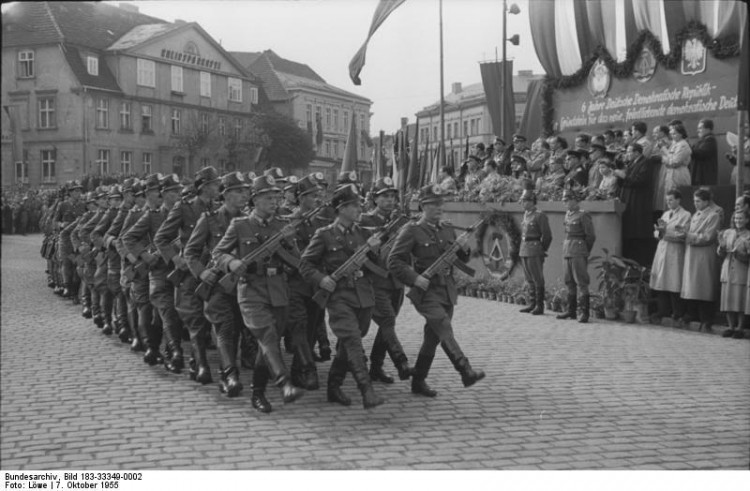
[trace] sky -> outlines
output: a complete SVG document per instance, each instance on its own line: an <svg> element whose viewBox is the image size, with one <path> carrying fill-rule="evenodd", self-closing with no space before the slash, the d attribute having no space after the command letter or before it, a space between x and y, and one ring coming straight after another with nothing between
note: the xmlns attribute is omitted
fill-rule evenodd
<svg viewBox="0 0 750 491"><path fill-rule="evenodd" d="M440 99L439 64L439 0L407 0L388 17L370 40L365 65L360 75L362 86L355 86L348 76L348 64L366 38L378 0L296 0L186 1L154 0L129 2L137 6L142 13L170 21L177 19L198 23L228 51L260 51L271 49L282 57L307 64L329 83L372 100L371 134L376 135L380 129L390 133L400 127L400 117L406 117L414 123L416 112ZM461 82L464 86L481 81L479 62L502 57L502 0L443 0L444 80L445 94L450 93L452 82ZM516 0L522 13L515 15L508 14L508 36L520 34L520 46L507 45L507 57L514 60L514 71L531 69L536 73L543 73L531 40L527 0Z"/></svg>

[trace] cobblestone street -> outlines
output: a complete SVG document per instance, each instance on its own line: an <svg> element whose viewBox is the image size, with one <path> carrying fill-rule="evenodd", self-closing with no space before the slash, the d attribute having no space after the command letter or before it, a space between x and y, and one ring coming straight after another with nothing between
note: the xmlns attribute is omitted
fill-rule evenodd
<svg viewBox="0 0 750 491"><path fill-rule="evenodd" d="M250 371L242 371L243 393L233 400L220 395L215 383L203 387L189 380L187 374L170 374L161 366L149 367L114 336L103 336L91 321L81 318L79 308L53 294L46 284L43 261L38 254L42 236L2 236L1 468L8 469L665 469L748 469L750 452L750 342L669 328L598 321L588 325L517 313L518 306L461 297L455 313L456 336L475 368L486 370L487 379L466 390L443 352L439 351L427 382L440 393L435 400L411 395L408 383L375 384L388 403L366 412L350 375L344 388L356 403L347 408L325 402L325 389L308 393L296 403L284 406L276 389L268 391L275 412L263 416L250 408ZM416 359L423 323L409 304L399 318L398 331L411 362ZM330 363L321 363L318 367L323 387ZM212 350L210 361L217 381L218 354ZM374 331L364 341L368 351ZM389 361L386 371L396 374Z"/></svg>

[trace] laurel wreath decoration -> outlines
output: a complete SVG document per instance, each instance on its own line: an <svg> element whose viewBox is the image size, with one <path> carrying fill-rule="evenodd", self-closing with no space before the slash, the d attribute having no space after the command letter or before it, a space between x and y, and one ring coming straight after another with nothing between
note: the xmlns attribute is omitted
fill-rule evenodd
<svg viewBox="0 0 750 491"><path fill-rule="evenodd" d="M682 56L682 44L688 39L697 37L712 54L717 59L724 59L740 55L739 37L735 34L721 38L712 38L708 32L706 25L694 19L676 34L676 43L669 54L664 54L661 42L651 31L645 30L640 31L634 42L629 47L624 61L617 63L604 46L599 45L582 65L578 71L568 76L554 77L546 76L542 90L542 108L543 130L548 136L553 134L553 120L554 116L553 95L555 90L576 87L586 82L589 73L594 63L600 58L615 77L619 79L632 77L635 63L644 45L650 48L659 64L670 70L678 69Z"/></svg>
<svg viewBox="0 0 750 491"><path fill-rule="evenodd" d="M483 238L490 227L502 227L508 234L510 241L510 248L509 252L511 261L511 264L505 276L508 277L519 262L519 254L521 242L521 232L513 219L511 214L498 211L484 212L482 216L487 218L476 230L476 237L477 247L472 256L475 257L483 258L488 254L484 250Z"/></svg>

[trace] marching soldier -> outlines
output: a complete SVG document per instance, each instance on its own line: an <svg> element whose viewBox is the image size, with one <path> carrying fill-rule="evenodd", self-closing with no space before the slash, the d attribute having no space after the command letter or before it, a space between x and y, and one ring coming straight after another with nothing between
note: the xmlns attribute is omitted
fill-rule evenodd
<svg viewBox="0 0 750 491"><path fill-rule="evenodd" d="M59 237L59 245L58 250L61 255L64 253L71 262L71 266L74 270L70 273L78 280L79 295L82 306L82 316L90 320L93 316L90 289L84 280L83 269L84 262L83 257L86 252L86 246L82 246L77 233L74 241L73 233L81 226L93 217L97 209L95 192L91 191L86 194L85 205L87 210L78 219L71 223L61 230Z"/></svg>
<svg viewBox="0 0 750 491"><path fill-rule="evenodd" d="M277 213L282 216L291 215L297 207L298 203L296 198L297 186L299 181L297 177L291 174L288 178L286 183L283 187L284 195L284 199Z"/></svg>
<svg viewBox="0 0 750 491"><path fill-rule="evenodd" d="M113 185L108 192L107 199L107 209L102 216L90 234L95 257L96 268L94 276L94 286L99 294L101 309L104 320L103 334L110 335L113 331L113 323L116 318L113 314L114 312L115 296L108 283L108 251L104 243L104 235L111 225L118 212L124 196L119 185ZM119 332L119 323L116 328Z"/></svg>
<svg viewBox="0 0 750 491"><path fill-rule="evenodd" d="M347 370L351 371L362 395L364 408L369 409L383 404L384 400L374 392L365 362L362 338L368 331L374 304L374 294L370 277L361 270L357 271L351 276L336 282L329 276L346 262L351 255L368 241L375 241L371 245L375 247L379 246L379 239L372 237L355 223L361 215L361 197L355 185L343 185L334 192L332 205L336 210L337 216L333 224L318 229L302 255L299 271L307 281L331 293L327 306L330 325L338 340L338 349L330 368L327 387L327 398L329 402L336 402L346 406L352 402L341 389Z"/></svg>
<svg viewBox="0 0 750 491"><path fill-rule="evenodd" d="M316 332L319 324L324 321L324 312L312 298L314 292L311 284L303 278L299 271L295 270L289 275L290 296L289 319L294 354L291 369L292 383L307 390L316 390L320 387L313 354ZM323 178L322 173L316 173L303 177L297 184L297 199L300 207L289 217L293 219L299 218L320 205L322 189L320 183ZM331 221L321 218L319 213L298 226L295 240L298 251L304 251L317 229L329 225Z"/></svg>
<svg viewBox="0 0 750 491"><path fill-rule="evenodd" d="M375 298L375 305L372 318L379 327L372 346L370 358L370 376L373 381L379 381L390 385L395 381L382 370L386 351L396 367L400 380L408 380L411 375L411 369L408 364L408 360L395 331L396 319L403 303L404 295L403 284L395 280L391 273L387 278L373 276L373 283ZM369 213L361 215L360 226L373 229L385 227L398 212L395 208L397 191L390 177L385 177L377 180L372 190L376 208ZM387 270L387 254L391 251L381 250L376 264Z"/></svg>
<svg viewBox="0 0 750 491"><path fill-rule="evenodd" d="M183 255L189 270L196 282L205 283L211 286L209 296L205 303L204 313L207 319L214 327L221 361L220 376L220 391L230 397L236 397L242 389L236 362L237 347L242 319L235 291L228 293L216 284L222 274L211 260L211 252L222 238L233 219L243 216L242 210L246 205L249 198L249 185L240 171L225 175L221 179L223 205L214 211L206 211L198 220L193 231L184 248ZM212 382L207 363L199 364L195 380L203 384Z"/></svg>
<svg viewBox="0 0 750 491"><path fill-rule="evenodd" d="M457 371L461 374L463 385L469 387L485 377L484 371L474 371L454 336L452 322L454 306L457 302L457 290L452 274L452 268L437 275L430 280L420 275L424 271L457 239L453 228L448 224L441 221L443 206L443 192L439 185L429 185L421 188L419 201L423 212L422 218L416 223L407 225L400 231L388 259L388 267L396 279L405 284L425 291L421 303L415 304L415 308L426 320L423 341L412 375L412 393L434 398L438 394L428 386L425 380L433 361L438 344L440 344ZM466 262L470 256L465 237L459 244L462 250L458 254L458 259Z"/></svg>
<svg viewBox="0 0 750 491"><path fill-rule="evenodd" d="M159 174L147 177L147 200L151 194L149 210L123 235L123 244L128 253L128 260L134 265L140 260L149 268L149 300L161 319L162 330L151 324L147 337L148 346L143 360L151 366L163 361L167 370L178 374L184 367L184 362L181 344L181 331L180 320L174 306L174 288L166 278L170 270L169 265L164 262L153 243L153 238L180 196L181 185L176 174L163 177ZM158 352L163 333L167 337L166 359ZM163 200L160 207L155 207L159 189ZM154 179L158 179L158 187L154 186Z"/></svg>
<svg viewBox="0 0 750 491"><path fill-rule="evenodd" d="M221 272L241 275L237 289L237 297L244 322L258 341L261 350L254 369L251 401L254 408L261 412L269 412L273 409L265 396L265 388L271 374L274 378L274 382L281 390L284 403L291 403L303 395L304 391L291 385L287 368L280 352L279 341L280 332L284 327L284 316L288 303L288 286L283 264L277 253L259 265L246 266L241 259L285 228L284 223L275 217L281 191L272 175L255 178L253 185L253 196L254 208L250 216L233 219L225 234L211 254ZM293 235L293 229L286 229L285 235L289 240Z"/></svg>
<svg viewBox="0 0 750 491"><path fill-rule="evenodd" d="M210 326L203 313L203 301L194 295L199 280L189 273L186 261L181 254L180 248L174 246L173 242L179 238L180 244L186 244L200 216L204 213L212 210L214 201L219 195L220 178L215 168L210 166L201 169L196 173L194 184L196 195L178 202L170 210L167 217L154 237L153 242L165 264L172 265L174 269L183 272L178 274L182 277L173 286L175 290L175 308L183 323L188 329L192 346L192 355L189 365L191 378L202 384L206 384L212 381L206 353L207 342L210 335Z"/></svg>
<svg viewBox="0 0 750 491"><path fill-rule="evenodd" d="M540 315L544 313L545 285L543 270L544 259L550 246L552 238L548 220L545 214L536 208L537 197L532 189L526 189L522 194L520 200L524 210L524 214L522 222L522 235L519 254L525 277L529 301L527 306L519 312Z"/></svg>
<svg viewBox="0 0 750 491"><path fill-rule="evenodd" d="M580 209L580 197L576 191L567 188L563 194L563 200L568 210L564 218L565 236L563 244L563 257L565 265L565 273L564 280L567 288L568 308L566 312L556 317L558 319L577 319L577 306L581 312L580 323L587 323L589 319L589 290L588 259L595 241L595 234L591 217L588 213Z"/></svg>
<svg viewBox="0 0 750 491"><path fill-rule="evenodd" d="M86 204L81 200L82 188L81 182L74 181L67 187L68 199L62 202L59 207L54 218L55 226L55 230L62 230L68 225L84 214L86 210ZM69 297L77 294L76 286L77 286L75 266L70 256L74 251L68 247L70 246L66 241L59 249L59 261L62 280L62 284L58 285L63 296Z"/></svg>

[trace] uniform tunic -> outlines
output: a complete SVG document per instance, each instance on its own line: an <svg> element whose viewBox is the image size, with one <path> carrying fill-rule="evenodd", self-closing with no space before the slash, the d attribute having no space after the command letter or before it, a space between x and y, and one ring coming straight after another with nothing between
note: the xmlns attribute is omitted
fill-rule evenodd
<svg viewBox="0 0 750 491"><path fill-rule="evenodd" d="M682 286L685 251L685 238L692 214L680 206L675 210L669 210L663 213L661 218L666 224L666 229L658 244L651 269L650 288L655 290L679 293ZM677 227L682 227L681 231L677 231Z"/></svg>
<svg viewBox="0 0 750 491"><path fill-rule="evenodd" d="M543 262L552 240L551 232L547 216L536 208L531 209L533 210L525 211L523 216L521 229L521 242L519 251L519 255L525 274L525 279L531 288L544 288Z"/></svg>
<svg viewBox="0 0 750 491"><path fill-rule="evenodd" d="M587 212L580 210L566 212L564 220L565 236L563 244L563 256L565 264L564 281L568 289L568 295L574 295L577 288L582 295L587 295L589 283L588 266L588 258L595 242L595 234L591 217Z"/></svg>
<svg viewBox="0 0 750 491"><path fill-rule="evenodd" d="M722 253L726 253L722 266L720 275L721 289L720 310L728 312L744 312L745 308L746 285L748 278L748 254L750 250L750 230L744 229L728 229L722 232L719 242L719 248Z"/></svg>
<svg viewBox="0 0 750 491"><path fill-rule="evenodd" d="M683 281L681 291L681 298L693 300L714 301L718 294L718 286L716 279L719 274L718 258L716 252L718 227L721 219L718 214L707 209L693 213L689 227L686 242L686 249L683 273Z"/></svg>

